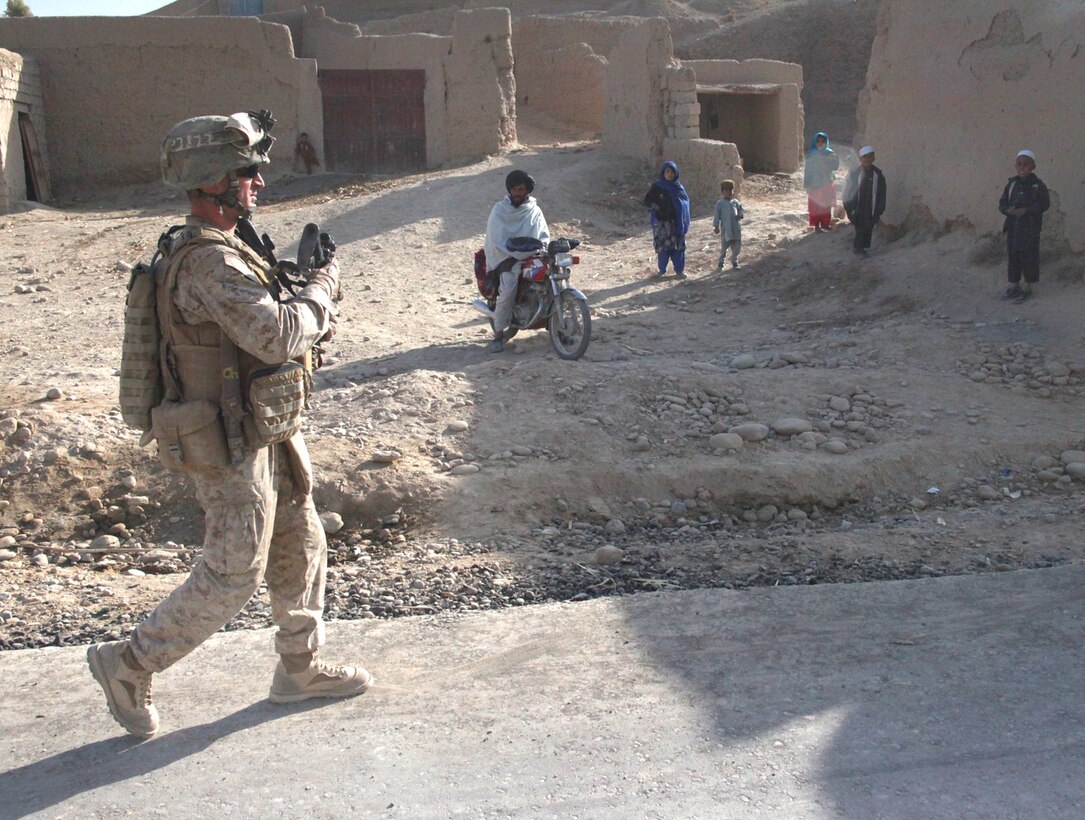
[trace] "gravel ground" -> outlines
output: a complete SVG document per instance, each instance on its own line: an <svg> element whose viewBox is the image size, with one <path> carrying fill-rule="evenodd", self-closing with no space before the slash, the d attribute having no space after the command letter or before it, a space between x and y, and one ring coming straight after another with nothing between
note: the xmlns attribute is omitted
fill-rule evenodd
<svg viewBox="0 0 1085 820"><path fill-rule="evenodd" d="M706 588L742 589L765 586L864 582L1046 567L1082 560L1075 544L1064 541L1061 519L1070 505L1085 512L1085 501L1076 494L1046 494L1038 489L1022 499L937 503L920 511L907 507L892 512L864 507L831 511L813 510L780 523L766 508L759 511L769 522L663 513L642 516L620 525L558 520L523 537L469 542L449 538L430 540L412 534L400 513L387 517L385 526L330 539L326 615L330 619L398 618L424 614L495 609L554 601L577 601L649 591ZM0 650L81 644L121 638L173 584L179 583L200 550L171 544L137 553L44 552L33 547L6 549L5 572L21 574L25 583L9 585L0 594ZM272 625L266 588L262 588L226 630L260 628ZM125 580L143 585L153 576L163 583L145 589L143 596L115 596L113 587ZM961 549L961 534L967 532L971 548Z"/></svg>

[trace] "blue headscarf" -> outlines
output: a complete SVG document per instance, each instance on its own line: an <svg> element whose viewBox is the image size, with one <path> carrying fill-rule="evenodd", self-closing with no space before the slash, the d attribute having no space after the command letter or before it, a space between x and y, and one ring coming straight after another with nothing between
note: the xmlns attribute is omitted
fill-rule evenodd
<svg viewBox="0 0 1085 820"><path fill-rule="evenodd" d="M686 190L679 180L680 172L677 164L672 161L667 161L662 166L659 173L659 179L654 183L667 192L675 209L676 234L683 237L688 231L690 224L689 196ZM669 167L675 171L675 179L671 182L665 178L664 171ZM651 213L651 219L653 226L657 223L654 209Z"/></svg>
<svg viewBox="0 0 1085 820"><path fill-rule="evenodd" d="M825 139L825 146L823 150L828 153L832 153L832 151L827 133L820 131L812 136L807 155L819 151L817 141L819 137Z"/></svg>

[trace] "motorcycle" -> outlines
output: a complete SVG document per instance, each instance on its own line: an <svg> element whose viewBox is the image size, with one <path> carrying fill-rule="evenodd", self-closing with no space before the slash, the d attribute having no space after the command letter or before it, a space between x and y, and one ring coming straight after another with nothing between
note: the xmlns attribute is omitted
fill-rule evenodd
<svg viewBox="0 0 1085 820"><path fill-rule="evenodd" d="M517 293L510 326L505 335L506 341L520 330L547 328L552 347L559 357L566 360L578 360L587 349L591 339L591 316L586 296L569 283L571 267L579 263L579 258L570 252L581 244L579 239L558 238L546 244L534 237L514 237L507 242L505 249L514 254L527 253L532 255L513 264L513 269L519 272ZM500 276L488 275L483 251L478 251L475 261L476 282L482 299L474 299L473 306L489 319L492 328Z"/></svg>

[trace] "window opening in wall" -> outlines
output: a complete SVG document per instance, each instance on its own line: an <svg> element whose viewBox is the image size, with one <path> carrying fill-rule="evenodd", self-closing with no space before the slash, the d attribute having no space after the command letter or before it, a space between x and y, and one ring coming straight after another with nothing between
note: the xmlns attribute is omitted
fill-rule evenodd
<svg viewBox="0 0 1085 820"><path fill-rule="evenodd" d="M779 87L768 85L729 85L725 86L699 86L697 95L700 106L700 134L702 138L732 143L737 146L746 170L756 172L776 172L779 153L780 103Z"/></svg>
<svg viewBox="0 0 1085 820"><path fill-rule="evenodd" d="M21 139L25 178L26 196L27 200L44 202L49 200L49 190L40 150L33 123L29 115L19 111L18 118Z"/></svg>
<svg viewBox="0 0 1085 820"><path fill-rule="evenodd" d="M230 0L229 12L230 16L256 16L264 14L264 4L263 0Z"/></svg>

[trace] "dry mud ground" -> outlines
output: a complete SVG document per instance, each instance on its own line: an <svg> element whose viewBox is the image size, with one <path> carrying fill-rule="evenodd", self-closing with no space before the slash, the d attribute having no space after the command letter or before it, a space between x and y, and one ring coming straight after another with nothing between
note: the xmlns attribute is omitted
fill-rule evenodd
<svg viewBox="0 0 1085 820"><path fill-rule="evenodd" d="M326 176L272 180L256 219L286 248L307 221L317 221L339 241L346 300L327 367L319 373L306 433L318 476L317 504L346 522L332 537L328 608L330 617L383 617L682 587L841 582L1013 569L1082 560L1081 493L1074 452L1085 448L1082 420L1082 282L1073 258L1047 259L1038 297L1023 306L1000 301L1004 267L997 243L965 233L877 233L870 259L852 257L850 228L815 236L804 225L805 198L795 177L751 177L741 195L748 213L742 270L716 273L710 203L695 203L686 280L655 279L649 228L639 202L654 171L588 143L543 143L463 168L379 183ZM120 633L178 582L200 541L200 517L189 488L165 473L120 420L115 398L127 270L184 208L181 199L149 186L3 217L0 229L0 545L0 648L75 643ZM573 280L592 300L594 336L586 357L576 363L556 359L543 332L522 333L503 355L487 352L488 327L468 305L476 295L470 269L491 206L513 164L530 170L553 231L584 239ZM750 422L769 426L768 436L727 450L712 436ZM267 622L266 597L260 593L231 627ZM119 547L95 547L112 531ZM1001 183L992 179L992 208Z"/></svg>

